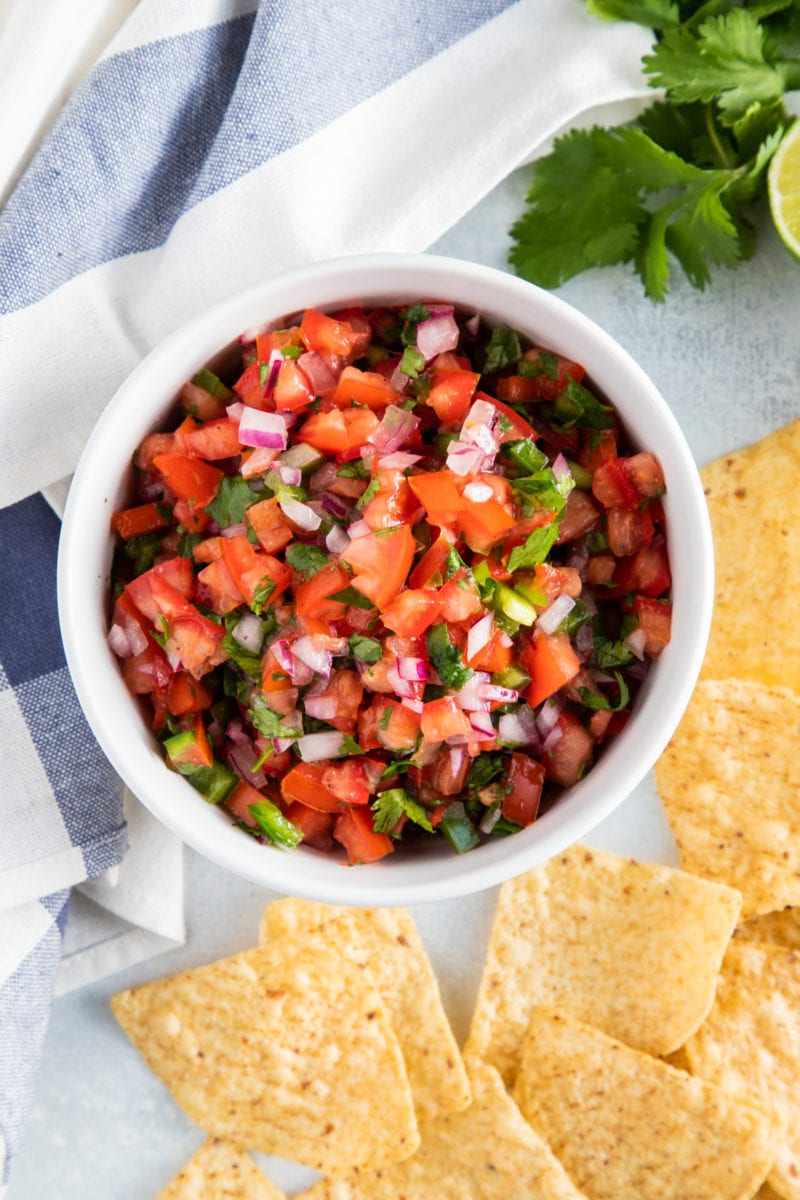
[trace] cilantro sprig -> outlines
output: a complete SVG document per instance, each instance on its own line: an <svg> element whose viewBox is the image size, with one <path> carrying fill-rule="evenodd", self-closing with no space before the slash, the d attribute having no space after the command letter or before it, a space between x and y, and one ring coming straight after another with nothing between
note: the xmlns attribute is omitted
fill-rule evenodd
<svg viewBox="0 0 800 1200"><path fill-rule="evenodd" d="M630 126L574 131L557 140L552 153L535 162L527 209L513 227L510 259L518 274L547 287L556 287L585 269L631 262L651 299L661 302L667 295L676 261L694 287L704 290L715 266L735 267L753 251L754 234L748 206L766 196L766 169L792 119L783 104L787 93L800 89L797 0L732 5L684 0L587 0L588 8L598 16L635 21L653 28L657 36L653 51L642 60L649 85L664 89L666 100L655 103Z"/></svg>

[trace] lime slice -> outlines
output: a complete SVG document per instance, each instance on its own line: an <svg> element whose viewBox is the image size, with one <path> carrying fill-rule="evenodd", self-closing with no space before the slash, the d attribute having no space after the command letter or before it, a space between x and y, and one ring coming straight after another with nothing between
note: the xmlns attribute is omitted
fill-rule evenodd
<svg viewBox="0 0 800 1200"><path fill-rule="evenodd" d="M797 119L782 140L778 150L770 163L768 175L769 201L775 226L782 240L794 257L800 260L800 119Z"/></svg>

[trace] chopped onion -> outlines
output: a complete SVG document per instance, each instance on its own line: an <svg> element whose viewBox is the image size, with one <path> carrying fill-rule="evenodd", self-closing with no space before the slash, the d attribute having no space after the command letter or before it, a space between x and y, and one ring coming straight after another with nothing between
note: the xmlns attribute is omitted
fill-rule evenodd
<svg viewBox="0 0 800 1200"><path fill-rule="evenodd" d="M416 348L424 357L428 361L441 353L453 350L457 347L459 338L459 330L451 308L449 312L437 312L417 325Z"/></svg>
<svg viewBox="0 0 800 1200"><path fill-rule="evenodd" d="M373 532L362 518L350 525L347 529L347 534L350 539L354 539L370 535Z"/></svg>
<svg viewBox="0 0 800 1200"><path fill-rule="evenodd" d="M485 457L484 452L477 446L459 441L454 441L449 444L446 465L454 473L462 477L480 471L483 465Z"/></svg>
<svg viewBox="0 0 800 1200"><path fill-rule="evenodd" d="M416 698L414 684L409 680L400 676L397 666L393 666L388 669L386 676L387 681L398 697L412 699Z"/></svg>
<svg viewBox="0 0 800 1200"><path fill-rule="evenodd" d="M232 538L237 536L246 535L247 529L246 525L243 522L232 525L220 530L220 536L227 538Z"/></svg>
<svg viewBox="0 0 800 1200"><path fill-rule="evenodd" d="M336 386L336 378L322 356L314 351L309 351L300 355L296 361L298 366L306 377L317 396L321 396L334 390Z"/></svg>
<svg viewBox="0 0 800 1200"><path fill-rule="evenodd" d="M300 528L308 532L316 531L321 523L321 517L308 505L289 497L279 498L279 506L288 519Z"/></svg>
<svg viewBox="0 0 800 1200"><path fill-rule="evenodd" d="M292 487L299 487L302 482L302 473L299 468L287 466L277 461L274 464L274 469L276 473L285 485Z"/></svg>
<svg viewBox="0 0 800 1200"><path fill-rule="evenodd" d="M254 745L249 738L239 744L228 746L225 752L225 757L229 765L245 780L257 788L264 787L266 779L261 769L253 772L253 768L258 761L259 756Z"/></svg>
<svg viewBox="0 0 800 1200"><path fill-rule="evenodd" d="M343 553L350 544L350 539L345 531L339 525L334 525L325 538L325 543L328 550L332 553L339 555Z"/></svg>
<svg viewBox="0 0 800 1200"><path fill-rule="evenodd" d="M482 732L476 729L471 729L469 734L463 734L453 735L447 738L446 742L448 746L464 746L476 742L491 741L494 736Z"/></svg>
<svg viewBox="0 0 800 1200"><path fill-rule="evenodd" d="M531 709L526 705L512 712L501 715L498 722L498 737L505 745L537 745L539 740L534 716Z"/></svg>
<svg viewBox="0 0 800 1200"><path fill-rule="evenodd" d="M469 717L470 723L473 729L479 732L487 734L493 737L495 732L490 713L478 712L472 712Z"/></svg>
<svg viewBox="0 0 800 1200"><path fill-rule="evenodd" d="M469 679L460 690L454 693L455 698L464 711L488 711L488 702L480 694L480 689L489 683L490 675L485 672L476 671Z"/></svg>
<svg viewBox="0 0 800 1200"><path fill-rule="evenodd" d="M381 469L389 469L404 470L412 466L421 461L422 456L399 451L379 458L377 466Z"/></svg>
<svg viewBox="0 0 800 1200"><path fill-rule="evenodd" d="M285 639L279 639L271 644L270 649L278 664L281 670L287 673L290 677L294 677L295 669L295 662L290 643Z"/></svg>
<svg viewBox="0 0 800 1200"><path fill-rule="evenodd" d="M349 507L341 498L330 492L325 492L320 496L320 501L323 511L332 516L343 519L348 515Z"/></svg>
<svg viewBox="0 0 800 1200"><path fill-rule="evenodd" d="M503 687L489 683L480 685L477 689L477 693L480 699L506 704L516 702L519 698L519 694L518 690Z"/></svg>
<svg viewBox="0 0 800 1200"><path fill-rule="evenodd" d="M489 808L481 820L479 825L480 831L487 834L491 833L501 816L501 805L498 803Z"/></svg>
<svg viewBox="0 0 800 1200"><path fill-rule="evenodd" d="M128 635L121 625L113 624L110 628L107 639L109 645L116 655L121 658L133 657L133 652Z"/></svg>
<svg viewBox="0 0 800 1200"><path fill-rule="evenodd" d="M232 637L242 646L253 654L258 654L262 648L264 634L261 620L253 612L247 612L231 631Z"/></svg>
<svg viewBox="0 0 800 1200"><path fill-rule="evenodd" d="M573 480L572 474L568 463L563 454L559 452L552 464L552 470L556 480L560 483Z"/></svg>
<svg viewBox="0 0 800 1200"><path fill-rule="evenodd" d="M244 411L245 406L242 401L236 401L225 407L227 416L238 423Z"/></svg>
<svg viewBox="0 0 800 1200"><path fill-rule="evenodd" d="M495 456L499 448L499 442L493 432L497 423L498 417L497 411L492 404L484 400L475 400L471 406L463 423L460 433L461 442L471 443L481 448L485 454Z"/></svg>
<svg viewBox="0 0 800 1200"><path fill-rule="evenodd" d="M270 397L276 385L281 366L284 361L284 357L280 349L273 349L270 354L267 364L268 369L266 379L262 391L262 396L266 398Z"/></svg>
<svg viewBox="0 0 800 1200"><path fill-rule="evenodd" d="M336 462L326 462L316 471L311 476L309 482L309 490L313 493L320 493L326 491L336 479L338 470Z"/></svg>
<svg viewBox="0 0 800 1200"><path fill-rule="evenodd" d="M423 701L410 697L402 697L400 703L412 711L419 714L423 712L424 706Z"/></svg>
<svg viewBox="0 0 800 1200"><path fill-rule="evenodd" d="M558 743L563 735L563 731L559 725L555 725L548 735L543 741L541 746L542 752L549 752Z"/></svg>
<svg viewBox="0 0 800 1200"><path fill-rule="evenodd" d="M248 480L253 476L264 473L273 463L279 454L279 450L263 446L255 449L251 455L241 465L241 475Z"/></svg>
<svg viewBox="0 0 800 1200"><path fill-rule="evenodd" d="M293 656L317 673L326 676L330 675L332 668L332 652L327 649L319 649L314 643L314 639L307 635L295 641L292 647Z"/></svg>
<svg viewBox="0 0 800 1200"><path fill-rule="evenodd" d="M330 695L310 696L306 695L303 701L303 707L308 716L320 720L329 721L336 717L338 706L336 696Z"/></svg>
<svg viewBox="0 0 800 1200"><path fill-rule="evenodd" d="M242 445L281 450L287 449L288 433L286 422L280 413L268 412L246 406L242 413L239 424L238 437Z"/></svg>
<svg viewBox="0 0 800 1200"><path fill-rule="evenodd" d="M463 767L466 753L463 748L459 747L450 748L450 767L452 775L456 778Z"/></svg>
<svg viewBox="0 0 800 1200"><path fill-rule="evenodd" d="M491 487L487 484L475 481L468 484L464 489L464 494L469 499L475 502L480 503L492 498L494 493Z"/></svg>
<svg viewBox="0 0 800 1200"><path fill-rule="evenodd" d="M464 329L472 336L476 336L479 330L480 324L480 315L476 312L464 322Z"/></svg>
<svg viewBox="0 0 800 1200"><path fill-rule="evenodd" d="M493 632L493 614L489 612L479 619L470 629L467 636L467 660L471 661L487 646L491 639Z"/></svg>
<svg viewBox="0 0 800 1200"><path fill-rule="evenodd" d="M553 634L564 619L575 606L575 599L563 593L556 597L545 611L538 616L537 621L538 628L548 635Z"/></svg>
<svg viewBox="0 0 800 1200"><path fill-rule="evenodd" d="M628 634L624 640L634 654L638 659L643 660L645 655L646 633L641 627L637 627Z"/></svg>
<svg viewBox="0 0 800 1200"><path fill-rule="evenodd" d="M367 442L374 446L380 452L390 454L399 449L416 429L420 422L420 418L416 417L411 413L394 405L389 405L386 409L379 425L367 438Z"/></svg>
<svg viewBox="0 0 800 1200"><path fill-rule="evenodd" d="M579 627L574 636L573 642L573 646L579 658L583 661L587 659L594 649L594 636L591 623L587 623Z"/></svg>
<svg viewBox="0 0 800 1200"><path fill-rule="evenodd" d="M389 377L389 382L392 388L401 393L405 391L409 381L409 376L400 368L400 359L398 359L398 363Z"/></svg>
<svg viewBox="0 0 800 1200"><path fill-rule="evenodd" d="M337 731L306 734L294 742L304 762L316 762L328 759L343 757L347 753L344 749L344 735Z"/></svg>
<svg viewBox="0 0 800 1200"><path fill-rule="evenodd" d="M538 734L544 739L555 726L563 706L563 701L559 698L552 697L544 701L536 718L535 723Z"/></svg>
<svg viewBox="0 0 800 1200"><path fill-rule="evenodd" d="M429 674L427 666L424 660L419 658L402 656L397 658L397 671L400 678L406 680L421 681L425 681L429 678Z"/></svg>

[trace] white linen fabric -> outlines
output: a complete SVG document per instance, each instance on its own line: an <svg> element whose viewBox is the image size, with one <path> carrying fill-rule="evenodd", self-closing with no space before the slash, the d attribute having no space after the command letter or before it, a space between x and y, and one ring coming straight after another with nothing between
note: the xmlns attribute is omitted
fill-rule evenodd
<svg viewBox="0 0 800 1200"><path fill-rule="evenodd" d="M118 384L152 346L203 306L289 266L347 253L424 250L513 169L542 150L555 133L607 105L640 105L644 91L638 62L650 39L639 27L597 21L578 0L347 0L96 0L0 0L8 18L0 21L0 247L0 483L0 654L0 743L8 786L0 803L0 1162L3 1178L18 1147L54 991L82 983L182 939L180 847L121 788L90 735L68 678L54 611L57 517L38 493L71 473L93 424ZM73 920L64 941L68 890L73 892Z"/></svg>

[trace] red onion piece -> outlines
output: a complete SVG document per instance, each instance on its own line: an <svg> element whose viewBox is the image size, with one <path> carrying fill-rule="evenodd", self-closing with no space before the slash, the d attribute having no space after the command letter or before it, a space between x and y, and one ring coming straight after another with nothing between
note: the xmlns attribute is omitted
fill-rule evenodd
<svg viewBox="0 0 800 1200"><path fill-rule="evenodd" d="M317 648L313 638L306 635L295 642L292 647L292 652L295 658L315 672L326 677L330 675L332 668L332 655L330 650Z"/></svg>
<svg viewBox="0 0 800 1200"><path fill-rule="evenodd" d="M391 686L398 697L404 698L415 699L416 695L413 683L408 679L401 677L397 667L393 666L387 671L386 676L387 681Z"/></svg>
<svg viewBox="0 0 800 1200"><path fill-rule="evenodd" d="M336 479L338 468L336 462L327 462L311 475L309 482L309 491L316 494L326 491Z"/></svg>
<svg viewBox="0 0 800 1200"><path fill-rule="evenodd" d="M270 648L281 670L285 672L293 679L295 672L295 662L290 643L285 639L279 639L272 643Z"/></svg>
<svg viewBox="0 0 800 1200"><path fill-rule="evenodd" d="M482 469L485 457L483 450L477 446L459 441L454 441L449 444L446 465L454 473L463 477L472 473L476 473Z"/></svg>
<svg viewBox="0 0 800 1200"><path fill-rule="evenodd" d="M501 714L498 723L498 738L507 745L523 745L538 746L539 740L535 719L532 710L527 706L523 706L512 713Z"/></svg>
<svg viewBox="0 0 800 1200"><path fill-rule="evenodd" d="M378 463L379 469L389 469L404 470L420 462L423 456L399 451L379 458Z"/></svg>
<svg viewBox="0 0 800 1200"><path fill-rule="evenodd" d="M477 689L477 693L479 698L484 700L506 704L516 702L519 698L519 694L518 690L503 687L489 683L480 685Z"/></svg>
<svg viewBox="0 0 800 1200"><path fill-rule="evenodd" d="M416 348L424 357L428 361L441 353L456 349L459 338L459 330L451 309L449 313L439 312L433 314L426 320L419 323L417 327Z"/></svg>
<svg viewBox="0 0 800 1200"><path fill-rule="evenodd" d="M107 636L108 643L116 655L121 658L128 658L133 656L133 652L128 635L121 625L114 624L111 627Z"/></svg>
<svg viewBox="0 0 800 1200"><path fill-rule="evenodd" d="M493 632L493 614L489 612L479 619L470 629L467 636L467 659L471 661L487 646L491 639Z"/></svg>
<svg viewBox="0 0 800 1200"><path fill-rule="evenodd" d="M339 525L334 525L325 538L325 543L328 550L332 553L340 555L347 549L350 544L350 539L345 531Z"/></svg>
<svg viewBox="0 0 800 1200"><path fill-rule="evenodd" d="M424 705L422 701L409 697L402 697L400 703L415 713L422 713L424 709Z"/></svg>
<svg viewBox="0 0 800 1200"><path fill-rule="evenodd" d="M624 640L634 654L638 659L643 660L645 655L646 633L641 627L637 627L628 634Z"/></svg>
<svg viewBox="0 0 800 1200"><path fill-rule="evenodd" d="M238 623L231 630L232 637L242 646L253 654L260 653L263 642L263 628L260 618L251 612L244 614Z"/></svg>
<svg viewBox="0 0 800 1200"><path fill-rule="evenodd" d="M307 532L315 532L321 524L321 517L308 505L289 497L279 498L279 506L287 518L300 528Z"/></svg>
<svg viewBox="0 0 800 1200"><path fill-rule="evenodd" d="M542 752L546 752L552 750L554 746L558 743L563 735L563 731L559 725L555 725L548 735L542 742L541 748Z"/></svg>
<svg viewBox="0 0 800 1200"><path fill-rule="evenodd" d="M320 501L323 511L332 516L343 519L347 517L349 510L349 506L339 497L329 492L325 492L320 496Z"/></svg>
<svg viewBox="0 0 800 1200"><path fill-rule="evenodd" d="M268 470L280 452L277 448L258 447L241 466L241 475L248 479L256 475L262 474Z"/></svg>
<svg viewBox="0 0 800 1200"><path fill-rule="evenodd" d="M390 454L399 449L411 435L420 423L420 418L416 417L412 413L393 405L389 405L386 409L380 424L366 440L382 453Z"/></svg>
<svg viewBox="0 0 800 1200"><path fill-rule="evenodd" d="M238 423L246 407L242 401L236 401L225 407L227 416Z"/></svg>
<svg viewBox="0 0 800 1200"><path fill-rule="evenodd" d="M270 397L276 385L281 366L284 361L284 357L280 349L273 349L270 354L267 364L268 369L265 382L262 388L262 395L265 399Z"/></svg>
<svg viewBox="0 0 800 1200"><path fill-rule="evenodd" d="M303 762L316 762L328 759L344 757L346 753L344 749L344 735L338 731L307 734L294 741Z"/></svg>
<svg viewBox="0 0 800 1200"><path fill-rule="evenodd" d="M495 732L490 713L476 712L472 712L469 717L470 723L473 729L479 732L487 734L493 738Z"/></svg>
<svg viewBox="0 0 800 1200"><path fill-rule="evenodd" d="M591 623L587 623L579 627L574 636L573 643L574 648L579 658L583 661L587 659L594 649L594 636Z"/></svg>
<svg viewBox="0 0 800 1200"><path fill-rule="evenodd" d="M288 442L288 432L286 422L280 413L268 412L245 406L240 419L238 435L241 445L281 450L285 450Z"/></svg>
<svg viewBox="0 0 800 1200"><path fill-rule="evenodd" d="M232 525L220 530L220 536L227 538L232 538L237 536L246 535L247 530L246 526L243 522Z"/></svg>
<svg viewBox="0 0 800 1200"><path fill-rule="evenodd" d="M225 758L228 763L242 778L257 788L264 787L266 779L261 769L254 772L253 768L258 761L259 756L252 741L248 740L237 745L229 745L225 752Z"/></svg>
<svg viewBox="0 0 800 1200"><path fill-rule="evenodd" d="M563 454L559 452L553 462L551 468L556 479L560 483L567 481L573 481L574 486L574 482L569 465Z"/></svg>
<svg viewBox="0 0 800 1200"><path fill-rule="evenodd" d="M451 772L455 778L463 768L466 752L462 747L455 747L450 749L450 762Z"/></svg>
<svg viewBox="0 0 800 1200"><path fill-rule="evenodd" d="M463 734L453 735L447 738L446 742L448 746L464 746L470 743L488 741L492 740L494 736L472 728L469 734Z"/></svg>
<svg viewBox="0 0 800 1200"><path fill-rule="evenodd" d="M310 351L300 355L296 361L298 366L306 377L318 397L334 390L336 386L336 378L325 361L320 354L314 351Z"/></svg>
<svg viewBox="0 0 800 1200"><path fill-rule="evenodd" d="M350 539L354 539L366 536L371 535L372 531L363 519L360 519L350 525L347 529L347 534Z"/></svg>
<svg viewBox="0 0 800 1200"><path fill-rule="evenodd" d="M419 658L402 656L397 658L397 672L401 679L416 681L424 681L429 678L429 674L427 666L424 660Z"/></svg>
<svg viewBox="0 0 800 1200"><path fill-rule="evenodd" d="M469 499L477 503L485 502L493 497L493 492L491 487L487 484L475 481L468 484L464 489L464 494Z"/></svg>
<svg viewBox="0 0 800 1200"><path fill-rule="evenodd" d="M538 733L542 738L546 738L547 736L556 725L563 706L563 702L560 697L552 697L543 702L535 721L536 729Z"/></svg>
<svg viewBox="0 0 800 1200"><path fill-rule="evenodd" d="M480 324L480 315L476 312L464 322L464 329L472 336L476 336L479 330Z"/></svg>
<svg viewBox="0 0 800 1200"><path fill-rule="evenodd" d="M276 461L273 469L285 485L291 487L299 487L302 482L302 473L299 468L286 466L278 461Z"/></svg>
<svg viewBox="0 0 800 1200"><path fill-rule="evenodd" d="M397 365L394 369L389 377L389 383L398 392L403 393L409 382L409 376L404 373L401 369L399 361Z"/></svg>
<svg viewBox="0 0 800 1200"><path fill-rule="evenodd" d="M564 619L575 606L575 599L563 593L554 599L545 611L537 617L537 626L546 634L553 634Z"/></svg>
<svg viewBox="0 0 800 1200"><path fill-rule="evenodd" d="M303 700L304 709L308 716L321 720L329 721L336 717L338 704L334 695L307 696Z"/></svg>
<svg viewBox="0 0 800 1200"><path fill-rule="evenodd" d="M456 699L462 709L466 711L488 711L488 702L480 694L480 689L489 683L490 677L488 673L476 671L458 692L454 693Z"/></svg>

